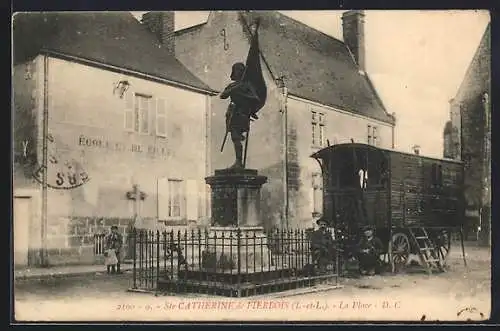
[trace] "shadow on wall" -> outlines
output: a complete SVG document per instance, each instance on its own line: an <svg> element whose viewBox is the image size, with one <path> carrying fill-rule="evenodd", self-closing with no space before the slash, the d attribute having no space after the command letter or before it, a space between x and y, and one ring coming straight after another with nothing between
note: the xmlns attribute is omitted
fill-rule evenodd
<svg viewBox="0 0 500 331"><path fill-rule="evenodd" d="M265 229L270 229L281 224L281 218L284 201L283 186L283 163L277 163L269 167L259 170L259 174L268 177L268 181L261 187L261 197L260 206L262 221L262 223Z"/></svg>
<svg viewBox="0 0 500 331"><path fill-rule="evenodd" d="M31 100L26 103L23 98L15 98L15 116L13 132L14 134L14 170L23 170L15 173L23 174L25 178L31 178L37 166L36 129L36 118L32 111L34 104Z"/></svg>
<svg viewBox="0 0 500 331"><path fill-rule="evenodd" d="M294 122L290 122L290 128L288 134L288 139L287 156L288 154L287 175L288 199L289 200L288 215L288 226L295 226L299 225L297 219L297 211L294 209L297 205L299 197L300 198L299 194L300 182L300 171L298 150L297 143L297 130Z"/></svg>

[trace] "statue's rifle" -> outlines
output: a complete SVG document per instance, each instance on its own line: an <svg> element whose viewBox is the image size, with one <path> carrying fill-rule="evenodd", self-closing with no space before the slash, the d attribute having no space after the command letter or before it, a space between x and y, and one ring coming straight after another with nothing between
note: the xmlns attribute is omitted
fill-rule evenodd
<svg viewBox="0 0 500 331"><path fill-rule="evenodd" d="M228 116L228 118L226 124L226 131L221 148L221 154L224 148L225 142L226 142L229 131L229 127L231 120L233 111L232 110Z"/></svg>

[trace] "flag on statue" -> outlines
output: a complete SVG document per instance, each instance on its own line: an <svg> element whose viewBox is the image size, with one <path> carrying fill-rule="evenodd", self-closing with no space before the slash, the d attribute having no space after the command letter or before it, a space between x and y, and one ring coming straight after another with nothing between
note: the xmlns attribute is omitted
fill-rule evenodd
<svg viewBox="0 0 500 331"><path fill-rule="evenodd" d="M252 37L251 42L250 48L247 56L246 65L246 70L244 75L243 80L247 82L254 88L259 100L255 102L255 104L253 107L253 114L256 114L265 104L267 96L267 89L265 81L263 75L260 60L260 54L258 33L259 23L257 20L255 32Z"/></svg>

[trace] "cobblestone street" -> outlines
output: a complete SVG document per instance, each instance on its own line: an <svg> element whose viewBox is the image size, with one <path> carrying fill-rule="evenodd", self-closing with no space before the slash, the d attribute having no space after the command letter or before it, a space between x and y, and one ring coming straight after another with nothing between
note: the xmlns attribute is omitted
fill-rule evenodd
<svg viewBox="0 0 500 331"><path fill-rule="evenodd" d="M466 249L468 267L464 267L459 249L453 246L449 260L450 270L445 273L429 275L422 273L413 273L342 279L340 288L330 290L328 284L312 288L243 299L232 299L199 295L169 296L155 296L151 294L127 292L131 278L131 273L114 276L99 274L91 277L53 280L45 283L22 282L15 285L15 295L17 318L29 320L234 320L240 319L303 320L381 319L390 320L445 320L488 319L490 306L490 250L469 245ZM226 307L214 306L214 302L232 302L237 306ZM213 304L201 307L200 302L208 302Z"/></svg>

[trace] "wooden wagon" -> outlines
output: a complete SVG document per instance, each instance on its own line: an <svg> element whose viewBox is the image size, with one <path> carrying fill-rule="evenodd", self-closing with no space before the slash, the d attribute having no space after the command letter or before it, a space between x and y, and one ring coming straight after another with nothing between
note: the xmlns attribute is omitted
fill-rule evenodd
<svg viewBox="0 0 500 331"><path fill-rule="evenodd" d="M320 163L323 175L323 217L330 221L332 227L343 230L349 238L359 239L362 227L369 225L373 227L377 236L385 245L384 252L394 271L407 264L411 253L416 255L428 270L436 269L443 270L450 250L452 232L460 232L464 220L463 173L463 163L453 160L432 158L380 148L370 145L355 143L348 143L329 146L311 155Z"/></svg>

